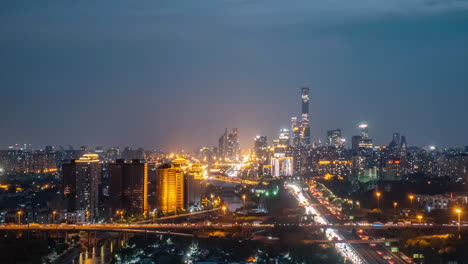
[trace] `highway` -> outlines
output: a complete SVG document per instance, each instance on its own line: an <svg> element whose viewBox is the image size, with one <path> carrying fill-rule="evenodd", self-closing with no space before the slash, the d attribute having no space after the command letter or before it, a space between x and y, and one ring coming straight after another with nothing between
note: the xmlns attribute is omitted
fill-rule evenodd
<svg viewBox="0 0 468 264"><path fill-rule="evenodd" d="M372 246L360 244L353 246L359 255L365 259L367 263L386 264L401 264L406 263L400 256L395 253L390 251L387 247L383 245L381 240L378 240L366 234L362 227L368 226L386 228L384 229L402 227L397 225L379 225L375 226L372 224L366 224L353 227L359 227L359 232L358 237L350 232L343 233L342 235L346 237L348 241L355 239L361 239L365 241L375 241ZM335 223L338 219L343 217L338 209L321 198L318 190L311 190L311 202L318 203L321 205L316 205L316 208L320 208L320 214L328 216L329 222ZM414 226L412 225L406 225L406 228ZM392 242L386 239L385 242ZM419 229L422 225L418 225Z"/></svg>
<svg viewBox="0 0 468 264"><path fill-rule="evenodd" d="M292 184L286 184L285 187L291 190L294 196L301 205L304 205L306 215L314 216L315 221L321 224L327 225L329 222L325 217L320 215L320 214L314 206L310 205L310 202L305 196L302 189L298 185ZM335 247L340 254L347 260L357 264L371 263L373 262L367 262L364 257L359 254L350 243L336 243ZM326 236L329 240L336 241L345 240L343 236L336 229L330 228L326 228L325 231Z"/></svg>

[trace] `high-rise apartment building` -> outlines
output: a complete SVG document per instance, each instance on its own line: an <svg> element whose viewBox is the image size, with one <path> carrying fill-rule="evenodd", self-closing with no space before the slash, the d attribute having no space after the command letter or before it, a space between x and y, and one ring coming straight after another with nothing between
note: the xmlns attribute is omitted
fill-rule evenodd
<svg viewBox="0 0 468 264"><path fill-rule="evenodd" d="M114 214L117 210L122 211L127 215L140 216L147 217L149 209L148 202L148 164L137 159L133 160L130 162L126 162L122 159L119 159L114 163L109 164L109 191L111 211Z"/></svg>
<svg viewBox="0 0 468 264"><path fill-rule="evenodd" d="M184 172L182 168L176 167L172 167L168 164L165 164L158 167L158 172L156 181L156 185L157 207L159 211L165 214L175 212L179 210L184 208Z"/></svg>
<svg viewBox="0 0 468 264"><path fill-rule="evenodd" d="M71 160L71 162L62 165L64 189L64 193L67 204L67 211L77 213L79 216L80 221L97 221L100 216L100 204L102 201L102 188L101 184L102 180L102 165L99 161L97 154L85 154L77 160Z"/></svg>

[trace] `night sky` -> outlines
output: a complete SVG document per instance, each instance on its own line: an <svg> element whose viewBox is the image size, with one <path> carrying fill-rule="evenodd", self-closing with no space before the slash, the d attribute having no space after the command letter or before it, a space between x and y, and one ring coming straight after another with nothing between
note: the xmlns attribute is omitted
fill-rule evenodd
<svg viewBox="0 0 468 264"><path fill-rule="evenodd" d="M263 134L271 139L276 136L280 128L289 126L290 116L300 114L300 87L309 86L311 93L310 115L312 139L324 141L327 129L341 128L346 139L357 133L357 124L362 121L369 123L369 133L377 144L388 144L394 131L407 135L408 145L468 146L468 1L464 0L229 0L47 1L32 1L12 0L0 3L0 83L1 91L0 148L16 143L31 143L38 148L46 145L122 146L143 147L149 149L158 147L191 149L197 146L214 146L225 127L238 127L242 146L251 148L254 135Z"/></svg>

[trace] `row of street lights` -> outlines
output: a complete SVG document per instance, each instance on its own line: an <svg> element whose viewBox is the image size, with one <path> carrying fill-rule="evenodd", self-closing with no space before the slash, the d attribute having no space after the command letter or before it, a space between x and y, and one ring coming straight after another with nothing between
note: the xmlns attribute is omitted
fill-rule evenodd
<svg viewBox="0 0 468 264"><path fill-rule="evenodd" d="M458 229L460 232L461 228L461 216L462 210L458 208L454 210L456 211L455 212L458 216ZM378 209L380 210L380 198L382 194L381 192L377 191L375 194L377 198ZM413 199L415 198L414 195L410 194L409 196L408 194L409 201L410 199L411 211L413 208ZM398 205L398 202L393 202L394 212L396 215L396 209ZM418 218L420 223L422 223L423 216L421 215L417 215L417 219Z"/></svg>
<svg viewBox="0 0 468 264"><path fill-rule="evenodd" d="M380 198L382 194L381 192L377 191L375 194L377 198L378 208L380 211ZM414 195L409 195L408 198L410 199L411 209L413 208L413 203ZM397 201L396 203L395 201L393 204L394 208L395 211L398 205Z"/></svg>

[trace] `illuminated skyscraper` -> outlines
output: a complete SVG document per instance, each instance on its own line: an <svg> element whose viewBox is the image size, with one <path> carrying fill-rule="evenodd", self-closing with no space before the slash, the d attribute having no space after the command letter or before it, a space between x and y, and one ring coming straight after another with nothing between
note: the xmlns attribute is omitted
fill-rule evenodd
<svg viewBox="0 0 468 264"><path fill-rule="evenodd" d="M109 194L111 202L111 212L114 213L118 210L123 210L125 214L137 216L147 216L149 210L148 203L148 163L144 163L137 159L131 161L131 163L127 163L122 159L118 159L115 163L109 164Z"/></svg>
<svg viewBox="0 0 468 264"><path fill-rule="evenodd" d="M286 157L285 153L277 152L276 151L271 159L271 172L272 176L293 176L294 169L293 166L293 157Z"/></svg>
<svg viewBox="0 0 468 264"><path fill-rule="evenodd" d="M238 139L238 130L237 128L233 128L233 130L232 134L228 134L228 131L226 127L224 134L219 138L218 145L218 149L220 158L224 160L234 160L238 158L239 158L240 152L240 145Z"/></svg>
<svg viewBox="0 0 468 264"><path fill-rule="evenodd" d="M362 139L367 139L368 137L368 125L364 123L363 123L359 125L360 131L360 135Z"/></svg>
<svg viewBox="0 0 468 264"><path fill-rule="evenodd" d="M373 143L372 139L369 138L368 129L368 125L364 123L363 123L359 125L360 133L359 135L355 136L352 137L352 149L356 150L357 149L361 148L362 149L369 149L373 147Z"/></svg>
<svg viewBox="0 0 468 264"><path fill-rule="evenodd" d="M293 176L294 168L293 157L291 156L292 152L291 151L292 149L289 144L289 130L284 128L280 130L280 132L278 140L275 140L272 157L270 158L271 170L271 176Z"/></svg>
<svg viewBox="0 0 468 264"><path fill-rule="evenodd" d="M256 136L254 144L254 148L256 157L260 164L265 164L268 158L268 154L267 137L265 136Z"/></svg>
<svg viewBox="0 0 468 264"><path fill-rule="evenodd" d="M290 145L295 148L300 146L300 129L301 131L300 125L297 119L297 117L291 117L291 126Z"/></svg>
<svg viewBox="0 0 468 264"><path fill-rule="evenodd" d="M289 135L289 130L285 128L284 128L280 130L279 139L279 145L286 146L284 147L288 147L290 146Z"/></svg>
<svg viewBox="0 0 468 264"><path fill-rule="evenodd" d="M180 168L172 167L168 164L164 164L159 167L157 176L156 185L157 207L162 213L171 213L184 208L184 171Z"/></svg>
<svg viewBox="0 0 468 264"><path fill-rule="evenodd" d="M338 147L344 146L343 145L343 140L340 129L333 129L335 130L331 130L327 131L327 142L329 146Z"/></svg>
<svg viewBox="0 0 468 264"><path fill-rule="evenodd" d="M62 165L63 174L64 190L65 199L67 200L67 211L78 213L80 216L81 221L98 221L100 205L102 194L101 184L102 178L102 165L99 161L97 154L85 154L77 160L72 160L70 163Z"/></svg>
<svg viewBox="0 0 468 264"><path fill-rule="evenodd" d="M302 111L301 128L300 134L301 140L301 146L305 147L309 147L310 145L310 130L309 109L309 88L307 87L303 87L305 88L301 88Z"/></svg>

